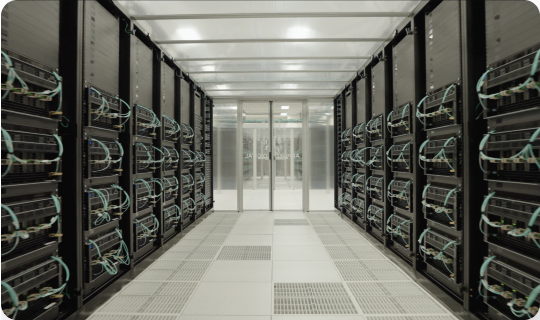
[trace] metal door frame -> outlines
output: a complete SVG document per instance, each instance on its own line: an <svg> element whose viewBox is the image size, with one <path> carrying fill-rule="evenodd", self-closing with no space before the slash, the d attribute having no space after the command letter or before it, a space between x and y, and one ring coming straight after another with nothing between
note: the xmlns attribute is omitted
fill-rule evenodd
<svg viewBox="0 0 540 320"><path fill-rule="evenodd" d="M273 117L273 108L274 100L238 100L237 107L237 137L236 141L237 153L236 158L238 159L236 169L237 173L236 177L237 181L237 204L238 212L244 212L243 199L243 190L244 192L243 176L243 106L245 102L268 102L269 110L269 123L270 151L269 155L270 165L269 194L269 211L274 211L274 196L275 176L276 168L273 135L274 126ZM279 99L279 101L294 102L300 101L302 104L302 208L300 211L309 211L309 169L310 171L309 161L304 161L304 155L309 154L308 147L309 149L308 136L309 132L308 127L308 108L306 99ZM288 210L291 211L297 211L299 210Z"/></svg>

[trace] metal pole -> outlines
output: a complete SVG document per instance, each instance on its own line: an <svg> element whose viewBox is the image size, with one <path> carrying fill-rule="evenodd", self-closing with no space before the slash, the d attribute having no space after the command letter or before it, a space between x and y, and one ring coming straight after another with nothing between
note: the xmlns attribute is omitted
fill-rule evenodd
<svg viewBox="0 0 540 320"><path fill-rule="evenodd" d="M253 168L253 190L257 190L257 171L258 157L257 138L257 131L255 128L253 131L253 150L252 154Z"/></svg>
<svg viewBox="0 0 540 320"><path fill-rule="evenodd" d="M237 208L238 212L243 212L243 167L244 163L243 152L243 101L238 101L237 106L237 132L236 139L237 137L236 146L237 150L236 159L237 159L236 164L237 173L236 177L237 181Z"/></svg>
<svg viewBox="0 0 540 320"><path fill-rule="evenodd" d="M301 135L302 143L301 163L302 173L302 205L303 211L308 212L309 210L309 198L310 176L311 164L309 159L311 158L310 150L310 146L309 117L309 113L308 102L305 98L302 102L302 137Z"/></svg>
<svg viewBox="0 0 540 320"><path fill-rule="evenodd" d="M275 179L274 181L275 163L275 153L273 131L273 101L269 101L269 137L270 151L271 149L270 156L270 171L269 182L270 204L270 211L274 211L274 187Z"/></svg>

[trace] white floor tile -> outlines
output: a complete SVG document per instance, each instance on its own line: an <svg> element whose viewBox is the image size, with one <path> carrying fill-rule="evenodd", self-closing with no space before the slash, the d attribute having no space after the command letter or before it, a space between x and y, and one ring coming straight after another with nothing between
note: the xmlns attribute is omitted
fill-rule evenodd
<svg viewBox="0 0 540 320"><path fill-rule="evenodd" d="M214 261L213 263L202 280L206 282L220 282L224 281L235 282L270 282L272 279L272 261Z"/></svg>
<svg viewBox="0 0 540 320"><path fill-rule="evenodd" d="M271 320L337 320L335 319L344 320L363 320L366 319L359 315L347 316L349 315L293 315L273 315ZM390 320L387 318L383 320ZM183 318L180 319L183 320Z"/></svg>
<svg viewBox="0 0 540 320"><path fill-rule="evenodd" d="M274 226L274 235L312 235L317 236L316 232L315 232L311 226Z"/></svg>
<svg viewBox="0 0 540 320"><path fill-rule="evenodd" d="M315 235L291 235L281 234L279 235L274 235L273 240L274 245L311 245L321 245L319 238ZM287 226L292 227L293 226Z"/></svg>
<svg viewBox="0 0 540 320"><path fill-rule="evenodd" d="M182 316L177 320L271 320L272 316Z"/></svg>
<svg viewBox="0 0 540 320"><path fill-rule="evenodd" d="M331 261L273 261L273 282L342 282L341 278L337 270Z"/></svg>
<svg viewBox="0 0 540 320"><path fill-rule="evenodd" d="M225 241L223 245L232 246L272 246L272 235L260 235L238 234L230 234Z"/></svg>
<svg viewBox="0 0 540 320"><path fill-rule="evenodd" d="M280 213L282 212L276 212L274 215L274 219L306 219L306 215L304 213L300 212L286 212Z"/></svg>
<svg viewBox="0 0 540 320"><path fill-rule="evenodd" d="M183 315L227 315L231 316L240 315L271 315L271 307L272 286L271 282L261 283L236 282L202 282L184 310Z"/></svg>
<svg viewBox="0 0 540 320"><path fill-rule="evenodd" d="M292 261L306 261L331 260L324 247L322 246L289 246L273 246L273 260Z"/></svg>
<svg viewBox="0 0 540 320"><path fill-rule="evenodd" d="M259 226L255 225L253 226L236 226L232 229L230 233L231 235L235 234L254 235L271 235L273 232L273 227L272 225L266 226Z"/></svg>

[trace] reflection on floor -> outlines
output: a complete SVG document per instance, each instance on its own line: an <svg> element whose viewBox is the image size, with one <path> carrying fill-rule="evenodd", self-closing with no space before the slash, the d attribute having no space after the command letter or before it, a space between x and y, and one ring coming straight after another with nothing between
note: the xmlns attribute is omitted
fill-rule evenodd
<svg viewBox="0 0 540 320"><path fill-rule="evenodd" d="M92 315L90 320L181 320L208 319L279 320L292 319L409 320L456 320L452 313L436 300L395 264L384 255L363 236L332 212L320 213L263 213L259 212L231 213L216 212L203 221Z"/></svg>
<svg viewBox="0 0 540 320"><path fill-rule="evenodd" d="M276 185L274 193L274 210L303 210L302 205L302 181L294 179L292 184L290 178L280 177L276 177ZM253 179L244 180L243 197L243 201L244 210L268 210L270 197L269 190L269 180L267 176L264 179L258 178L255 184ZM310 191L309 200L310 210L333 210L334 196L333 190L328 189L326 190L315 189ZM237 210L237 190L218 190L216 189L214 193L215 205L215 210Z"/></svg>

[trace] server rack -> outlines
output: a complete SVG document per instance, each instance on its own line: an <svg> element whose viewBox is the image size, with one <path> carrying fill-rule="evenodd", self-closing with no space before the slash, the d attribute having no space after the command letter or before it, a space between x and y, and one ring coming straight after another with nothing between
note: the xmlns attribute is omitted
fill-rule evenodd
<svg viewBox="0 0 540 320"><path fill-rule="evenodd" d="M351 82L356 82L357 122L352 130L354 143L363 143L359 130L363 122L360 115L367 113L364 141L375 140L350 152L356 172L349 176L342 173L349 164L336 156L336 179L344 178L336 186L336 200L341 194L345 208L359 212L363 205L369 232L412 265L413 269L420 271L467 309L486 319L516 319L537 314L538 300L536 293L538 286L538 243L537 196L540 192L537 161L538 145L536 135L539 124L537 76L539 71L535 69L540 42L537 34L530 31L538 29L537 10L527 3L510 1L452 2L431 1L414 9L414 16L404 21L389 42L376 51L385 53L366 62ZM393 93L392 104L383 117L378 117L377 108L377 74L383 55L391 59L392 74L384 76ZM383 195L391 199L385 208L380 201L382 197L377 181L384 179L386 173L391 175ZM380 123L385 124L391 142L387 146L380 131ZM364 105L361 90L365 87L374 95ZM341 187L350 181L355 193L349 197ZM349 84L335 98L335 106L339 107ZM384 145L385 163L376 158L380 145ZM344 127L336 131L337 148L344 148L339 144ZM478 303L476 291L483 297L484 303ZM364 78L375 83L359 84ZM485 258L481 258L478 252L485 252ZM480 198L478 190L486 190ZM362 226L361 218L355 222ZM344 123L336 121L336 127Z"/></svg>
<svg viewBox="0 0 540 320"><path fill-rule="evenodd" d="M65 204L58 188L62 184L64 141L59 131L63 111L62 100L62 78L59 66L60 9L58 1L46 2L29 1L8 4L3 8L2 31L2 154L6 156L2 161L2 279L1 304L5 314L10 317L54 319L59 315L68 270L58 250L63 238L63 208ZM32 33L17 32L26 24L27 19L44 28ZM39 52L33 49L31 43L41 47ZM48 16L41 15L41 10L47 10Z"/></svg>
<svg viewBox="0 0 540 320"><path fill-rule="evenodd" d="M191 147L194 134L191 121L189 89L194 83L148 36L117 4L107 1L22 1L8 4L4 10L8 14L2 21L2 82L18 75L22 81L11 86L2 86L2 150L3 154L2 223L3 235L2 279L2 306L9 316L37 319L59 319L80 308L98 293L154 250L188 225L180 218L191 210L183 210L184 191L201 182L185 176L194 164L204 169L201 161L189 163L182 152L186 145L192 160L206 158L202 153L212 154L211 132L212 110L199 110L204 117L207 143L200 142L200 154L195 154ZM212 199L211 170L201 180L206 199ZM30 34L20 32L29 20L40 26ZM199 207L199 217L212 208L212 204ZM64 299L64 292L70 292L70 299ZM212 98L204 96L210 107Z"/></svg>
<svg viewBox="0 0 540 320"><path fill-rule="evenodd" d="M535 63L540 57L540 36L529 31L540 26L535 10L530 4L513 1L502 3L488 0L485 4L486 69L479 81L476 92L481 103L483 117L486 125L483 137L478 145L480 166L485 180L479 221L484 240L487 244L487 252L480 268L481 284L478 290L487 306L486 316L490 319L513 319L537 316L540 303L540 297L534 293L540 286L540 272L537 267L540 262L540 242L538 237L540 229L539 208L540 181L538 159L539 142L536 137L540 131L539 91L537 85L540 72Z"/></svg>

